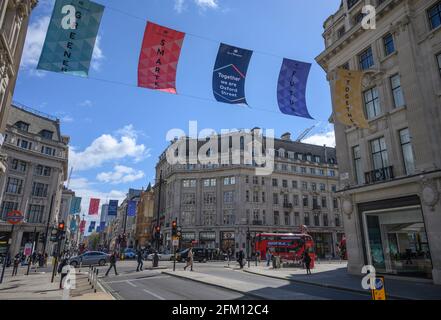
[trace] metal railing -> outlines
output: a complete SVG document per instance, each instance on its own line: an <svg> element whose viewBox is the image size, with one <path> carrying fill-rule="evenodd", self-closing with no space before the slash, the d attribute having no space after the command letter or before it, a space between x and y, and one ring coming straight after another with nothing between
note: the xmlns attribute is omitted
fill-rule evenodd
<svg viewBox="0 0 441 320"><path fill-rule="evenodd" d="M374 183L386 181L394 179L394 175L393 166L389 166L384 168L378 169L368 172L365 173L365 184L374 184Z"/></svg>

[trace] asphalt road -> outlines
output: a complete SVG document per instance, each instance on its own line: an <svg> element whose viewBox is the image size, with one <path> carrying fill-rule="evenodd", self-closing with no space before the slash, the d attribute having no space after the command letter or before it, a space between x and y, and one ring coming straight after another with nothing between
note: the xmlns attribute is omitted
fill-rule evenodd
<svg viewBox="0 0 441 320"><path fill-rule="evenodd" d="M119 275L115 276L112 270L109 277L100 278L105 284L106 289L110 289L114 295L121 299L136 300L214 300L257 299L254 295L241 294L237 292L167 275L162 274L160 270L146 270L142 272L135 272L136 265L134 261L119 262L117 266ZM370 296L361 294L311 285L299 284L284 280L275 279L233 270L225 268L226 263L195 263L194 268L195 272L199 272L223 278L227 281L231 279L262 285L263 289L248 293L269 296L282 300L370 300ZM159 266L165 266L172 270L172 262L161 262ZM177 263L177 270L183 270L184 264ZM105 272L106 266L99 269L102 276ZM144 266L150 266L152 262L145 262Z"/></svg>

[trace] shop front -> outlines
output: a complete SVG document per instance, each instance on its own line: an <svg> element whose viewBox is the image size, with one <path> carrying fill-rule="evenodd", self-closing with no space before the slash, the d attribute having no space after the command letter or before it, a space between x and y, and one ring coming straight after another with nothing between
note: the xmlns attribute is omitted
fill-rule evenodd
<svg viewBox="0 0 441 320"><path fill-rule="evenodd" d="M193 246L196 240L196 233L194 232L182 232L181 241L181 245L180 243L181 249L185 249L190 247Z"/></svg>
<svg viewBox="0 0 441 320"><path fill-rule="evenodd" d="M212 249L215 249L216 247L216 232L214 231L203 231L199 233L199 243L200 247Z"/></svg>
<svg viewBox="0 0 441 320"><path fill-rule="evenodd" d="M421 206L418 198L413 201L406 201L408 205L401 207L376 207L371 204L359 205L360 220L362 223L363 243L365 258L368 264L373 265L378 273L391 274L412 277L416 277L432 279L432 263L430 249L427 237L425 223Z"/></svg>
<svg viewBox="0 0 441 320"><path fill-rule="evenodd" d="M314 241L315 247L315 251L316 255L320 258L328 258L333 256L334 254L334 246L333 242L332 233L331 233L309 232L312 237Z"/></svg>
<svg viewBox="0 0 441 320"><path fill-rule="evenodd" d="M221 232L220 234L221 242L221 246L220 248L222 252L227 253L230 248L233 255L235 251L235 235L234 231L228 231L226 232Z"/></svg>
<svg viewBox="0 0 441 320"><path fill-rule="evenodd" d="M4 257L6 255L8 244L9 239L11 235L11 233L9 232L0 232L0 257Z"/></svg>

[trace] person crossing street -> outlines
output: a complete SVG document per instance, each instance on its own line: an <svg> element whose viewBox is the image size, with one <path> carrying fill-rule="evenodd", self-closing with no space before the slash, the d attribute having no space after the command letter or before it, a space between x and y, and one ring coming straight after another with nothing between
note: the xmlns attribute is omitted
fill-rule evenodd
<svg viewBox="0 0 441 320"><path fill-rule="evenodd" d="M136 272L143 271L143 259L141 250L138 250L137 253L137 264L138 262Z"/></svg>
<svg viewBox="0 0 441 320"><path fill-rule="evenodd" d="M116 261L117 259L116 254L117 253L113 252L110 258L110 264L109 268L106 273L105 276L107 277L109 273L113 266L115 273L115 275L118 276L118 273L116 267Z"/></svg>
<svg viewBox="0 0 441 320"><path fill-rule="evenodd" d="M184 271L188 268L186 267L191 267L190 271L193 271L193 263L194 257L193 250L191 247L188 252L187 261L186 266L184 267Z"/></svg>

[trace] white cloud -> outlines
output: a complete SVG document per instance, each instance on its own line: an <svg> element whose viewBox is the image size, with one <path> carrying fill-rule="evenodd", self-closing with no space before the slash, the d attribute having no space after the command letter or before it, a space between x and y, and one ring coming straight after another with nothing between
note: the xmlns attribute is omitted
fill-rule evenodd
<svg viewBox="0 0 441 320"><path fill-rule="evenodd" d="M66 123L70 123L74 121L74 118L69 115L66 115L62 117L61 120L61 121Z"/></svg>
<svg viewBox="0 0 441 320"><path fill-rule="evenodd" d="M325 145L329 147L334 147L336 146L335 137L335 133L333 129L330 130L326 132L320 133L313 135L310 137L303 140L302 142L305 143L322 146Z"/></svg>
<svg viewBox="0 0 441 320"><path fill-rule="evenodd" d="M101 67L102 61L103 61L105 57L103 53L103 51L101 47L101 36L98 35L96 39L96 41L92 57L91 66L92 69L96 71L99 71Z"/></svg>
<svg viewBox="0 0 441 320"><path fill-rule="evenodd" d="M91 100L87 99L82 102L78 104L80 105L78 106L85 107L91 107L93 106L93 102Z"/></svg>
<svg viewBox="0 0 441 320"><path fill-rule="evenodd" d="M212 9L218 9L219 7L219 0L193 0L196 6L198 6L201 10ZM186 8L186 0L175 0L175 7L174 5L175 10L179 13L183 12Z"/></svg>
<svg viewBox="0 0 441 320"><path fill-rule="evenodd" d="M142 144L137 144L137 135L132 126L126 126L125 132L116 136L109 134L104 134L94 140L87 148L82 151L78 151L73 147L70 148L69 156L70 164L77 172L99 167L105 163L114 160L119 160L125 158L132 158L136 163L149 156L149 150ZM128 128L132 128L132 130L126 129Z"/></svg>
<svg viewBox="0 0 441 320"><path fill-rule="evenodd" d="M135 181L144 178L144 172L128 167L122 165L118 165L114 167L114 171L110 172L103 172L97 175L97 180L101 182L115 184L127 183Z"/></svg>
<svg viewBox="0 0 441 320"><path fill-rule="evenodd" d="M44 42L46 34L50 20L50 16L43 16L36 21L30 24L28 29L21 62L21 68L26 69L33 69L37 66ZM43 74L36 71L36 75L40 76Z"/></svg>

